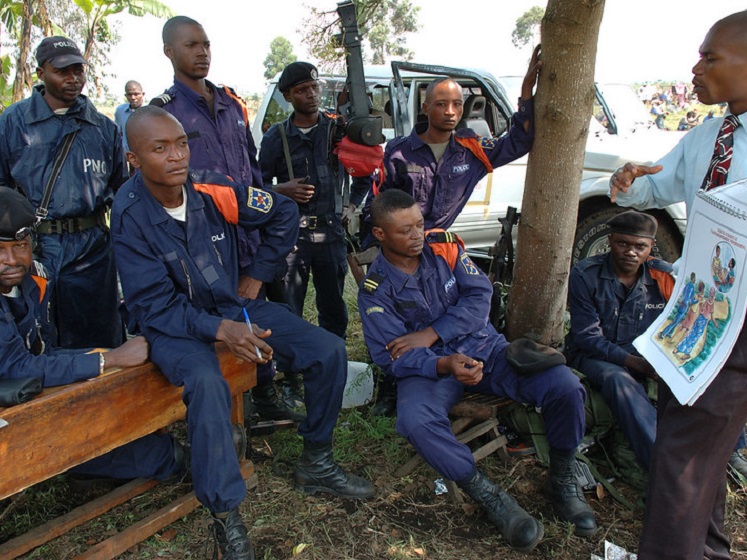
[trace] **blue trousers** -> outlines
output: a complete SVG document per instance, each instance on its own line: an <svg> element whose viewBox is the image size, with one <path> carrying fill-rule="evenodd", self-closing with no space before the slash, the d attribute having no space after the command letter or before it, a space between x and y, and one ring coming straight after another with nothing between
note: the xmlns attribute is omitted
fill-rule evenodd
<svg viewBox="0 0 747 560"><path fill-rule="evenodd" d="M296 251L288 255L286 260L288 267L282 282L285 300L296 315L302 316L310 275L312 276L316 294L316 306L319 326L345 339L348 320L348 312L343 297L344 284L347 271L347 253L344 239L324 243L315 243L299 239Z"/></svg>
<svg viewBox="0 0 747 560"><path fill-rule="evenodd" d="M54 322L59 335L58 347L63 348L117 347L124 341L122 318L118 309L119 303L116 272L110 234L99 227L94 227L79 233L39 235L38 259L47 270L49 277L48 289L52 290L52 303L54 311Z"/></svg>
<svg viewBox="0 0 747 560"><path fill-rule="evenodd" d="M121 479L144 478L154 478L158 480L165 480L177 473L179 466L175 463L173 438L166 434L151 434L115 449L106 454L70 469L70 472L89 475Z"/></svg>
<svg viewBox="0 0 747 560"><path fill-rule="evenodd" d="M151 341L151 358L174 385L183 386L183 400L187 408L188 435L192 449L192 474L196 496L212 512L218 513L232 510L243 501L246 491L235 452L230 415L231 401L229 388L220 371L213 344L191 339L180 339L157 334ZM247 304L247 309L254 323L265 329L272 329L272 335L266 340L277 355L304 373L304 380L307 418L299 427L299 434L313 442L327 443L332 441L333 430L341 407L347 372L347 356L342 339L297 317L284 306L265 301L253 300ZM243 316L234 319L243 323Z"/></svg>
<svg viewBox="0 0 747 560"><path fill-rule="evenodd" d="M558 366L529 375L518 375L506 361L505 349L494 351L484 365L484 378L478 385L471 387L464 386L452 376L437 379L413 376L397 380L397 431L408 440L428 464L443 476L451 480L458 481L470 476L476 466L469 448L458 441L452 432L448 414L449 409L460 399L465 390L506 397L515 401L541 407L549 443L552 448L559 451L570 451L576 448L584 434L585 426L584 406L585 392L578 378L566 366Z"/></svg>
<svg viewBox="0 0 747 560"><path fill-rule="evenodd" d="M592 387L600 392L605 402L609 407L617 423L622 430L636 457L643 467L648 471L650 467L652 451L656 433L656 411L649 398L642 382L632 376L625 367L601 360L580 357L574 365L587 377Z"/></svg>

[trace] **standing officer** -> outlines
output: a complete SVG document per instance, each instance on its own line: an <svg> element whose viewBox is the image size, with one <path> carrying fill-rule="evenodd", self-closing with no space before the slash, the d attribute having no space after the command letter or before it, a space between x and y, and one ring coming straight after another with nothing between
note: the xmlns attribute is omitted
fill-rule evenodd
<svg viewBox="0 0 747 560"><path fill-rule="evenodd" d="M81 92L86 81L85 70L86 61L72 40L62 37L46 37L36 49L38 79L43 83L35 87L30 98L11 105L0 116L0 185L13 188L24 194L41 214L42 219L37 228L38 236L37 258L48 271L60 347L79 348L95 346L112 347L119 345L123 339L122 323L118 311L117 278L105 216L115 191L127 177L120 137L115 124L97 111L93 105ZM72 141L67 157L62 156L62 147L66 141ZM61 168L55 182L53 168L58 160ZM47 203L42 199L49 188L52 194Z"/></svg>
<svg viewBox="0 0 747 560"><path fill-rule="evenodd" d="M734 449L734 443L747 422L747 329L743 329L730 355L711 384L692 406L680 405L667 386L660 382L657 434L653 452L643 529L638 556L640 560L708 560L730 558L730 543L724 532L726 488L726 465ZM672 151L652 167L627 163L613 174L610 180L611 201L639 208L662 207L685 200L689 212L696 193L747 177L747 10L730 15L715 23L708 32L700 48L700 59L693 68L693 91L704 104L728 103L727 115L704 122L687 133Z"/></svg>
<svg viewBox="0 0 747 560"><path fill-rule="evenodd" d="M332 153L336 115L320 112L321 90L317 69L308 62L293 62L286 67L281 75L278 85L286 100L292 104L294 111L288 119L271 127L263 137L259 160L265 185L294 200L299 206L299 233L296 250L287 257L288 269L282 281L282 289L286 302L297 315L302 316L309 278L313 277L319 326L345 339L348 320L347 308L343 298L344 283L347 272L347 249L344 228L356 207L363 201L370 185L370 178L352 178L350 204L343 213L342 186L345 175L344 169ZM285 372L292 380L294 372ZM271 187L274 178L277 184Z"/></svg>
<svg viewBox="0 0 747 560"><path fill-rule="evenodd" d="M215 85L207 79L211 61L210 42L204 29L197 21L185 16L176 16L166 21L162 33L165 54L171 62L174 70L174 85L150 103L161 107L178 119L189 136L192 168L218 172L245 186L262 187L262 178L256 158L257 150L252 137L247 107L242 99L229 87ZM275 373L273 363L258 365L257 372L257 385L251 392L255 408L260 416L272 420L290 419L302 422L303 415L291 410L278 400L273 381ZM263 283L259 279L251 277L247 272L259 244L258 233L239 230L239 247L240 269L239 293L244 297L264 299Z"/></svg>
<svg viewBox="0 0 747 560"><path fill-rule="evenodd" d="M105 353L60 352L55 349L55 327L49 322L48 313L50 293L47 289L47 280L33 273L32 239L35 214L33 206L22 194L6 187L0 187L0 341L0 380L33 376L41 378L43 387L51 387L94 378L103 373L105 367L127 367L139 365L147 361L148 345L143 337L136 337ZM164 480L177 476L187 467L185 449L169 435L152 434L127 444L71 469L73 473L124 479L143 477Z"/></svg>
<svg viewBox="0 0 747 560"><path fill-rule="evenodd" d="M129 149L125 135L125 130L126 122L133 112L141 107L144 101L144 93L140 84L134 80L129 80L125 86L125 96L128 102L118 106L115 111L114 118L116 124L122 137L123 145L125 151L129 151Z"/></svg>
<svg viewBox="0 0 747 560"><path fill-rule="evenodd" d="M184 386L183 399L187 407L188 434L192 448L192 471L196 496L211 511L224 560L248 560L254 557L239 510L246 491L234 450L230 417L231 397L215 356L215 341L223 341L234 354L248 362L265 363L272 360L274 351L300 371L304 371L307 416L298 429L304 440L304 450L294 475L296 486L309 493L324 492L355 499L372 496L375 490L367 480L346 473L333 459L332 435L341 406L348 362L343 341L295 316L283 306L238 295L238 257L236 227L261 228L263 238L248 273L264 281L273 277L297 236L297 215L294 203L283 196L239 184L211 171L189 171L190 152L187 135L178 121L161 108L150 106L138 110L128 121L129 163L139 171L118 192L112 211L112 228L126 306L151 345L151 358L174 385ZM255 323L252 329L246 325L250 316Z"/></svg>
<svg viewBox="0 0 747 560"><path fill-rule="evenodd" d="M585 431L584 390L578 378L565 366L556 365L531 373L519 374L506 360L508 341L491 326L487 315L493 288L488 278L479 270L463 250L460 240L447 232L424 234L423 217L416 202L407 194L395 189L378 194L371 205L372 231L382 249L370 268L358 298L364 336L374 362L397 380L397 429L438 473L458 484L468 495L483 506L510 546L523 551L531 550L542 538L543 526L477 469L469 447L458 442L451 430L448 412L466 390L502 396L542 408L550 449L550 472L546 491L559 518L573 524L577 535L588 536L597 530L594 514L584 498L573 471L576 449Z"/></svg>

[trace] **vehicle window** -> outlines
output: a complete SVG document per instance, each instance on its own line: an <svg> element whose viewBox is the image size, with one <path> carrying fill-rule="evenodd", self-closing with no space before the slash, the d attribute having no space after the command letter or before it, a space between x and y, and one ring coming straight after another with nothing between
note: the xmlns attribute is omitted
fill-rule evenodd
<svg viewBox="0 0 747 560"><path fill-rule="evenodd" d="M263 134L274 124L282 121L289 117L292 112L292 107L290 103L285 100L283 94L276 88L268 105L262 125L262 132Z"/></svg>

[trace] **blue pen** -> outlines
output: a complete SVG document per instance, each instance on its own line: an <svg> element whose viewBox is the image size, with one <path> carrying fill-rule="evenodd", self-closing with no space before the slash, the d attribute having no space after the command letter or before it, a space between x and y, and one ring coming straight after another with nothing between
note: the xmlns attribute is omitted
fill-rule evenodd
<svg viewBox="0 0 747 560"><path fill-rule="evenodd" d="M243 308L242 308L246 323L248 326L251 332L253 332L249 315L245 307ZM255 348L257 356L261 361L263 359L262 356L260 349L255 345Z"/></svg>

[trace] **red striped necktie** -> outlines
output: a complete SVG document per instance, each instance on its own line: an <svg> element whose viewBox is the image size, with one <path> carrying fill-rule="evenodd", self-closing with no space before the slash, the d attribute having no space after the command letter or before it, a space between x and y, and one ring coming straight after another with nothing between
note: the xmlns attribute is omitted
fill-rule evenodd
<svg viewBox="0 0 747 560"><path fill-rule="evenodd" d="M732 159L734 138L733 137L734 132L740 125L739 119L734 115L728 115L724 120L715 143L713 155L702 184L700 188L706 191L725 184Z"/></svg>

